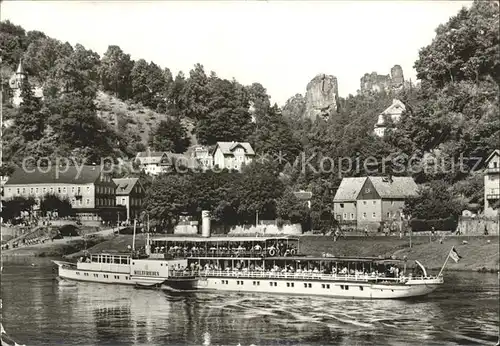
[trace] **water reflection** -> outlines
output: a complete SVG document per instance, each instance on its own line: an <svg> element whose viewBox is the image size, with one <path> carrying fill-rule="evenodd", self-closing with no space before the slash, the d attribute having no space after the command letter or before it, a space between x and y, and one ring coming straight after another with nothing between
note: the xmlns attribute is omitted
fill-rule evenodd
<svg viewBox="0 0 500 346"><path fill-rule="evenodd" d="M498 335L498 283L496 275L478 274L454 274L446 278L447 285L427 298L403 301L350 300L220 292L210 293L166 293L161 291L137 290L132 287L84 283L78 283L73 287L57 285L50 267L17 264L5 264L2 291L4 298L4 316L8 316L5 326L20 342L32 344L69 344L73 345L106 344L114 345L131 344L163 345L170 344L222 345L323 344L348 345L398 345L405 344L446 345L495 343Z"/></svg>

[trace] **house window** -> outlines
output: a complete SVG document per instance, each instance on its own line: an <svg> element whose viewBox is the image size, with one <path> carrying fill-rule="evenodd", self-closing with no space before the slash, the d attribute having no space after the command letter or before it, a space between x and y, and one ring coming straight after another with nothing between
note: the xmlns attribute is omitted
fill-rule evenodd
<svg viewBox="0 0 500 346"><path fill-rule="evenodd" d="M387 212L387 218L390 218L390 212Z"/></svg>
<svg viewBox="0 0 500 346"><path fill-rule="evenodd" d="M371 191L371 189L369 188L365 188L365 193L370 193Z"/></svg>
<svg viewBox="0 0 500 346"><path fill-rule="evenodd" d="M344 213L343 215L343 219L347 219L347 213Z"/></svg>
<svg viewBox="0 0 500 346"><path fill-rule="evenodd" d="M374 199L373 204L374 205L376 205L376 201Z"/></svg>
<svg viewBox="0 0 500 346"><path fill-rule="evenodd" d="M365 201L363 201L363 204L366 205L368 203Z"/></svg>
<svg viewBox="0 0 500 346"><path fill-rule="evenodd" d="M44 186L43 191L44 195L46 192L46 188Z"/></svg>
<svg viewBox="0 0 500 346"><path fill-rule="evenodd" d="M90 192L90 187L87 187L87 192Z"/></svg>
<svg viewBox="0 0 500 346"><path fill-rule="evenodd" d="M38 195L39 189L40 188L35 188L35 193L37 193Z"/></svg>
<svg viewBox="0 0 500 346"><path fill-rule="evenodd" d="M344 208L344 203L340 203L340 208Z"/></svg>
<svg viewBox="0 0 500 346"><path fill-rule="evenodd" d="M121 202L124 206L125 202L125 198L121 198Z"/></svg>
<svg viewBox="0 0 500 346"><path fill-rule="evenodd" d="M366 219L366 213L364 211L363 215L363 219Z"/></svg>
<svg viewBox="0 0 500 346"><path fill-rule="evenodd" d="M20 194L20 188L17 188L17 194Z"/></svg>
<svg viewBox="0 0 500 346"><path fill-rule="evenodd" d="M90 199L86 199L86 204L89 205L90 203Z"/></svg>
<svg viewBox="0 0 500 346"><path fill-rule="evenodd" d="M61 189L62 188L58 187L58 193L61 193Z"/></svg>
<svg viewBox="0 0 500 346"><path fill-rule="evenodd" d="M374 211L372 214L372 218L375 218L376 217L376 213Z"/></svg>
<svg viewBox="0 0 500 346"><path fill-rule="evenodd" d="M496 168L497 168L497 162L493 162L493 167Z"/></svg>
<svg viewBox="0 0 500 346"><path fill-rule="evenodd" d="M72 193L76 192L75 191L75 187L73 185L72 189Z"/></svg>
<svg viewBox="0 0 500 346"><path fill-rule="evenodd" d="M351 220L354 220L354 213L352 213L350 214Z"/></svg>
<svg viewBox="0 0 500 346"><path fill-rule="evenodd" d="M27 189L23 188L22 189L23 194L27 191L25 190Z"/></svg>

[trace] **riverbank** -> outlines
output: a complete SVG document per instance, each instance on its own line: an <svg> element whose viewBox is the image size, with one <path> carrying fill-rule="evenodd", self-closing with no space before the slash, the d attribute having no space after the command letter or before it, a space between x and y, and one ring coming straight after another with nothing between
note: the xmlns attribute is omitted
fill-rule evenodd
<svg viewBox="0 0 500 346"><path fill-rule="evenodd" d="M385 257L394 256L401 258L407 257L408 261L419 260L428 270L439 270L443 264L450 250L454 245L462 259L457 263L449 259L446 270L467 271L478 271L497 272L499 268L499 237L494 236L460 237L446 237L441 244L438 240L431 241L425 236L412 238L412 248L409 248L409 238L379 236L375 237L347 237L334 241L333 237L325 236L301 236L300 241L300 253L321 257L325 252L337 256L351 256L362 257L381 256ZM85 246L82 240L61 244L48 243L37 246L8 250L19 255L57 257L63 257L67 259L74 259L83 255L83 251L87 248L88 252L108 252L112 253L127 252L128 245L132 246L133 240L133 235L116 235L116 236L94 240L94 245L89 242ZM145 237L142 233L136 236L135 245L137 249L145 246Z"/></svg>

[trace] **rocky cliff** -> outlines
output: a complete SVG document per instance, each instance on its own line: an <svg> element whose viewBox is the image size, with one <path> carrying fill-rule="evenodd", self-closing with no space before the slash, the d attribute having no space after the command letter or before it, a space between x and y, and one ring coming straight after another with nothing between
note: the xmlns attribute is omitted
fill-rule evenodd
<svg viewBox="0 0 500 346"><path fill-rule="evenodd" d="M306 88L306 94L305 99L306 107L304 116L310 118L314 119L319 115L324 117L328 117L337 111L338 105L338 84L337 79L335 76L323 74L317 74L308 84Z"/></svg>
<svg viewBox="0 0 500 346"><path fill-rule="evenodd" d="M367 92L375 92L388 91L401 88L404 84L404 76L402 68L400 65L394 65L391 69L391 75L379 75L377 72L367 73L360 79L360 90L362 93Z"/></svg>

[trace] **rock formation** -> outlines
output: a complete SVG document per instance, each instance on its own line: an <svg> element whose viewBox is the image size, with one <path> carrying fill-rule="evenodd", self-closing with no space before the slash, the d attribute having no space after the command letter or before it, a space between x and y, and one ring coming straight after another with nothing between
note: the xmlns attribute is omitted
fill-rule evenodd
<svg viewBox="0 0 500 346"><path fill-rule="evenodd" d="M372 72L371 74L366 73L360 80L360 89L361 93L368 92L375 92L388 91L401 88L404 84L404 78L403 71L400 65L394 65L391 69L391 75L380 75L376 72Z"/></svg>
<svg viewBox="0 0 500 346"><path fill-rule="evenodd" d="M338 85L336 76L322 74L318 74L307 84L306 90L305 103L306 101L305 117L314 119L319 115L326 117L328 117L337 111L338 105L337 106L338 98Z"/></svg>

